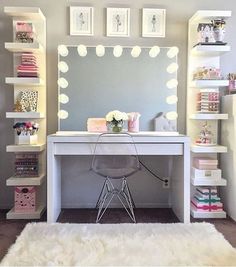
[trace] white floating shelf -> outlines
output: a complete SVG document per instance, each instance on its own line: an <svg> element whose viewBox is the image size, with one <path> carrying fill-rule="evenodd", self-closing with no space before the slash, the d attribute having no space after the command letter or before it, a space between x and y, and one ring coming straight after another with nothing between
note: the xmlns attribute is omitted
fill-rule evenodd
<svg viewBox="0 0 236 267"><path fill-rule="evenodd" d="M5 49L6 49L11 52L20 52L18 53L25 52L29 52L38 53L43 51L44 50L42 45L37 42L31 43L20 43L9 42L5 43Z"/></svg>
<svg viewBox="0 0 236 267"><path fill-rule="evenodd" d="M197 209L191 205L191 216L194 218L226 218L226 212L224 211L210 211L212 212L206 211L197 211Z"/></svg>
<svg viewBox="0 0 236 267"><path fill-rule="evenodd" d="M193 80L190 85L191 87L202 88L207 88L211 87L209 88L220 87L225 87L229 85L229 80Z"/></svg>
<svg viewBox="0 0 236 267"><path fill-rule="evenodd" d="M44 150L45 150L46 146L45 144L41 144L37 145L9 145L6 147L6 151L9 152L40 152Z"/></svg>
<svg viewBox="0 0 236 267"><path fill-rule="evenodd" d="M211 146L204 146L192 145L191 147L191 151L195 153L227 153L227 148L228 147L219 145Z"/></svg>
<svg viewBox="0 0 236 267"><path fill-rule="evenodd" d="M226 186L227 184L227 180L222 178L221 179L207 178L191 178L191 181L192 185L197 186Z"/></svg>
<svg viewBox="0 0 236 267"><path fill-rule="evenodd" d="M227 18L231 17L232 12L230 11L212 10L199 10L191 17L190 22L193 23L197 23L195 24L206 22L210 23L209 22L213 19L222 19L226 20Z"/></svg>
<svg viewBox="0 0 236 267"><path fill-rule="evenodd" d="M16 118L14 119L20 118L25 119L23 118L28 119L40 119L45 117L44 114L45 113L35 112L6 112L6 118Z"/></svg>
<svg viewBox="0 0 236 267"><path fill-rule="evenodd" d="M26 20L45 20L45 17L41 11L40 8L34 7L5 7L3 12L9 16L20 18Z"/></svg>
<svg viewBox="0 0 236 267"><path fill-rule="evenodd" d="M39 186L44 182L46 177L45 174L43 174L38 177L17 177L13 176L6 180L6 185L9 186Z"/></svg>
<svg viewBox="0 0 236 267"><path fill-rule="evenodd" d="M230 51L231 49L232 48L228 45L198 45L191 49L191 54L195 56L219 56Z"/></svg>
<svg viewBox="0 0 236 267"><path fill-rule="evenodd" d="M16 77L6 77L5 79L5 83L8 84L12 84L22 86L42 86L44 83L42 79L38 78L32 78Z"/></svg>
<svg viewBox="0 0 236 267"><path fill-rule="evenodd" d="M207 113L203 114L198 113L190 115L190 119L199 120L227 120L228 118L228 114L205 114Z"/></svg>
<svg viewBox="0 0 236 267"><path fill-rule="evenodd" d="M44 212L45 208L45 206L41 205L40 205L35 212L15 212L14 206L9 212L8 212L6 217L8 218L6 219L40 219L40 218Z"/></svg>

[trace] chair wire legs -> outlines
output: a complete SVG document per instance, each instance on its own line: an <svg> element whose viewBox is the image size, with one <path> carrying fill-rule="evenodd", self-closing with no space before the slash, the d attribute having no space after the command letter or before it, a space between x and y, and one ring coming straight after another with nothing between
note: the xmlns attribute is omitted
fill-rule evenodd
<svg viewBox="0 0 236 267"><path fill-rule="evenodd" d="M120 189L114 187L113 183L109 177L107 177L104 183L100 194L96 205L96 208L98 208L98 212L96 222L99 222L103 216L115 195L117 197L123 206L133 222L137 222L136 221L134 213L134 207L135 207L133 199L129 189L127 181L125 177L122 178L121 187Z"/></svg>

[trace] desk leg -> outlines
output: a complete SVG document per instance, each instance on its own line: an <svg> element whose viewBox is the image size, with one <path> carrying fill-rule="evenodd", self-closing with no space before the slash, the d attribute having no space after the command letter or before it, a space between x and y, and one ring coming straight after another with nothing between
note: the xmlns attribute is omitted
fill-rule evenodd
<svg viewBox="0 0 236 267"><path fill-rule="evenodd" d="M184 155L182 156L174 156L173 163L173 167L171 181L171 196L172 208L178 218L181 222L188 223L190 222L190 147L189 143L186 142L184 145Z"/></svg>
<svg viewBox="0 0 236 267"><path fill-rule="evenodd" d="M53 143L48 143L47 160L47 222L50 223L56 222L59 215L60 215L61 209L61 160L60 156L55 156L54 153L54 148Z"/></svg>

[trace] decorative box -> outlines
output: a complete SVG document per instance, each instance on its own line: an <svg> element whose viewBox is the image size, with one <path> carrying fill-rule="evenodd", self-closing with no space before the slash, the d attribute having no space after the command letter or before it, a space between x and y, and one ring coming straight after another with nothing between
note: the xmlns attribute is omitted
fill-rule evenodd
<svg viewBox="0 0 236 267"><path fill-rule="evenodd" d="M205 157L207 158L194 158L193 163L194 167L201 170L215 170L217 169L218 161L219 160L209 158Z"/></svg>
<svg viewBox="0 0 236 267"><path fill-rule="evenodd" d="M16 135L15 138L15 143L18 145L33 145L37 144L38 140L38 136L36 134L34 135Z"/></svg>
<svg viewBox="0 0 236 267"><path fill-rule="evenodd" d="M31 212L36 210L36 190L34 186L30 187L26 187L15 187L15 194L14 192L15 200L15 212Z"/></svg>
<svg viewBox="0 0 236 267"><path fill-rule="evenodd" d="M221 179L222 175L222 171L220 169L208 170L198 169L193 167L192 170L192 177L197 178L208 178L217 179Z"/></svg>
<svg viewBox="0 0 236 267"><path fill-rule="evenodd" d="M107 127L105 118L89 118L87 121L87 131L90 132L107 132Z"/></svg>
<svg viewBox="0 0 236 267"><path fill-rule="evenodd" d="M15 177L37 177L39 174L39 164L38 153L28 153L20 154L22 153L17 153L15 156Z"/></svg>
<svg viewBox="0 0 236 267"><path fill-rule="evenodd" d="M197 187L196 189L197 193L201 195L202 197L206 196L209 197L210 192L212 197L218 196L217 195L217 188L215 187L209 187L211 188L207 187Z"/></svg>

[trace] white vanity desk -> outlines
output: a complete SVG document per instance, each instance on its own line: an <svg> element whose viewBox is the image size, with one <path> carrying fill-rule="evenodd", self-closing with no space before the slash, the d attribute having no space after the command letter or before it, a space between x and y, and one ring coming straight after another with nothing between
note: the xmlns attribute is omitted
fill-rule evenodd
<svg viewBox="0 0 236 267"><path fill-rule="evenodd" d="M132 133L132 135L139 155L173 155L173 168L171 178L171 193L172 209L181 222L187 223L190 222L190 139L186 136L175 133L149 132ZM61 165L60 156L69 155L91 155L94 149L94 145L98 137L99 133L80 132L73 131L75 132L64 131L48 136L47 145L47 221L51 223L56 222L61 210ZM116 134L109 136L109 143L107 143L107 154L125 154L125 148L125 144L120 145L120 140ZM121 152L121 146L124 150Z"/></svg>

